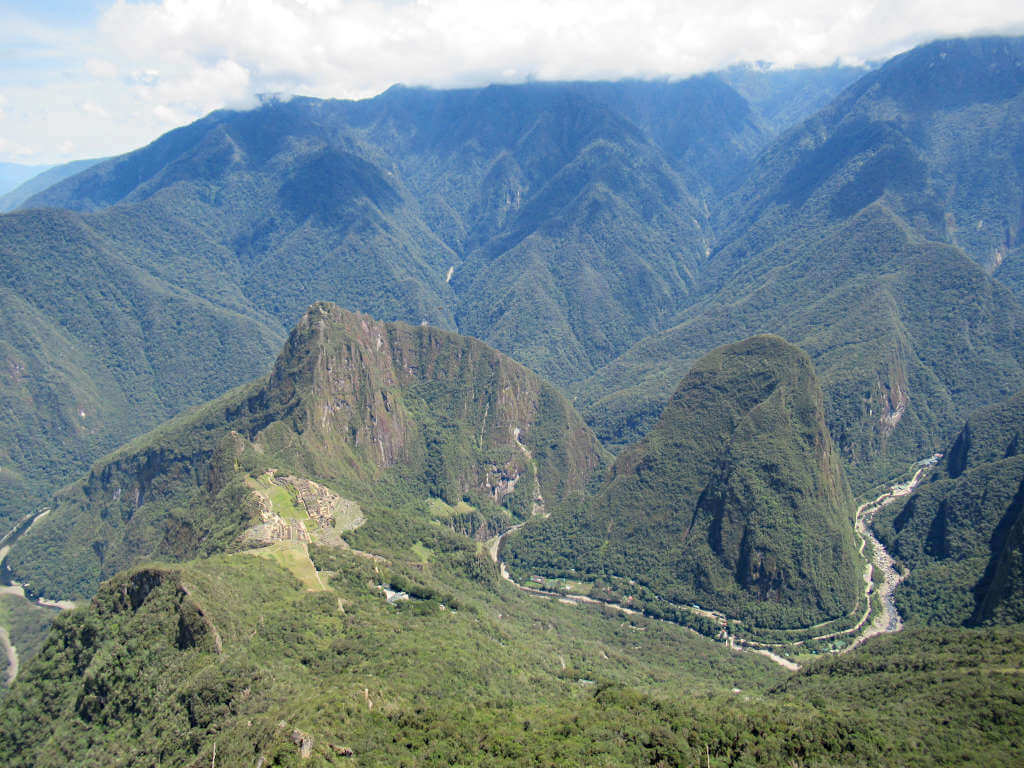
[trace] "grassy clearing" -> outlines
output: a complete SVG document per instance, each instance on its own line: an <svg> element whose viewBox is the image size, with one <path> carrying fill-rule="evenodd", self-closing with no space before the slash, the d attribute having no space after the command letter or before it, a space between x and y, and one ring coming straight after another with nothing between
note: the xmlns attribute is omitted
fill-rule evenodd
<svg viewBox="0 0 1024 768"><path fill-rule="evenodd" d="M450 505L440 498L432 497L427 500L427 508L431 517L443 519L470 513L476 510L476 508L464 500L460 500L454 505Z"/></svg>
<svg viewBox="0 0 1024 768"><path fill-rule="evenodd" d="M418 541L409 548L420 563L429 563L433 556L432 550L425 546L422 541Z"/></svg>
<svg viewBox="0 0 1024 768"><path fill-rule="evenodd" d="M273 482L274 473L268 472L255 479L255 487L267 495L270 501L274 513L285 519L296 519L303 520L308 519L308 515L304 508L297 501L294 490L289 486L283 486Z"/></svg>
<svg viewBox="0 0 1024 768"><path fill-rule="evenodd" d="M307 549L302 542L278 542L270 546L249 551L243 554L251 554L271 560L292 573L309 591L322 591L324 588L309 557Z"/></svg>

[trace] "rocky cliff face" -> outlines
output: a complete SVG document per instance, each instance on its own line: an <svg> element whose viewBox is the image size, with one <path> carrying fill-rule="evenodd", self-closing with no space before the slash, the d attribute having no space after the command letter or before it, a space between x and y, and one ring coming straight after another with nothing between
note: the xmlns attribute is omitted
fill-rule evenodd
<svg viewBox="0 0 1024 768"><path fill-rule="evenodd" d="M323 303L314 304L293 331L268 377L232 392L155 430L95 465L86 477L60 494L52 520L22 539L9 561L17 573L45 593L87 595L100 581L143 557L187 558L237 545L242 530L262 521L247 484L258 474L272 469L302 482L315 479L359 502L379 497L383 489L412 498L438 497L452 504L464 501L492 506L506 516L524 518L546 502L553 505L580 491L605 462L601 447L565 398L529 370L476 340L424 326L385 323ZM48 567L55 551L64 551L60 572Z"/></svg>
<svg viewBox="0 0 1024 768"><path fill-rule="evenodd" d="M810 624L845 614L854 606L858 576L852 524L853 503L824 419L823 397L808 356L776 336L760 336L718 349L701 359L684 379L650 435L619 458L607 487L574 518L563 517L550 523L567 542L563 559L586 573L630 579L677 603L698 603L769 626ZM559 562L547 549L555 535L539 526L512 547L521 564L539 567L542 561Z"/></svg>
<svg viewBox="0 0 1024 768"><path fill-rule="evenodd" d="M522 477L535 476L543 492L555 499L579 489L601 464L601 452L594 438L561 395L536 375L481 342L432 327L381 322L322 302L312 307L293 332L270 377L268 388L281 403L297 398L301 402L292 416L293 428L306 445L312 468L327 477L339 470L327 465L341 455L354 455L361 472L374 476L391 469L402 473L416 467L451 502L470 492L485 492L500 502L513 493Z"/></svg>
<svg viewBox="0 0 1024 768"><path fill-rule="evenodd" d="M1021 436L1024 431L1024 391L1001 402L973 412L945 453L944 461L903 505L886 510L877 523L881 538L910 574L896 594L898 606L908 624L970 625L1019 622L1024 616L1024 460L1021 454Z"/></svg>

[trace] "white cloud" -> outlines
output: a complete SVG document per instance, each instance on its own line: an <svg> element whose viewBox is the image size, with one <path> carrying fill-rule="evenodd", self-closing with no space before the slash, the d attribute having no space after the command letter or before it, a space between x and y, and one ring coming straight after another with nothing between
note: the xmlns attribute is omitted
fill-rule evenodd
<svg viewBox="0 0 1024 768"><path fill-rule="evenodd" d="M32 148L26 146L10 140L0 135L0 156L8 157L13 162L20 162L32 157L33 153Z"/></svg>
<svg viewBox="0 0 1024 768"><path fill-rule="evenodd" d="M612 78L626 76L684 76L741 61L766 60L784 66L855 62L884 57L936 36L1024 27L1024 4L993 0L890 0L852 0L836 11L817 0L700 0L522 0L499 2L476 0L166 0L144 3L116 1L104 12L90 35L61 30L50 33L20 18L17 33L55 60L71 60L54 66L48 78L34 72L32 83L5 89L14 110L25 128L16 138L43 159L55 159L52 146L65 136L46 132L60 128L87 154L107 154L135 147L171 127L222 106L241 107L253 104L255 93L274 92L357 98L374 94L395 83L454 86L529 79ZM62 104L91 104L60 124L43 111L61 113Z"/></svg>
<svg viewBox="0 0 1024 768"><path fill-rule="evenodd" d="M119 71L117 65L108 60L100 58L90 58L85 63L85 69L88 74L97 79L111 79L117 77Z"/></svg>
<svg viewBox="0 0 1024 768"><path fill-rule="evenodd" d="M90 101L86 101L81 104L80 107L83 112L90 115L104 119L109 119L110 117L109 113L102 107Z"/></svg>

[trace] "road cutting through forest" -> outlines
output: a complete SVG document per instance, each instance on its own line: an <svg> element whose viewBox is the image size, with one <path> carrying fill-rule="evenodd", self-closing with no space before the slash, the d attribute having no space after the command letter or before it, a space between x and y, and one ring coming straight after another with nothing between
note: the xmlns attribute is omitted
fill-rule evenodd
<svg viewBox="0 0 1024 768"><path fill-rule="evenodd" d="M854 627L790 643L761 643L730 634L723 628L724 641L732 648L761 654L790 671L799 671L801 665L776 653L771 649L798 648L811 641L826 640L856 633L869 624L849 644L838 652L846 653L875 635L900 631L903 625L894 601L895 589L906 575L898 573L892 558L875 536L870 527L873 516L882 508L900 498L910 495L933 466L937 455L928 463L919 462L917 471L907 483L894 482L886 492L858 507L855 516L855 532L860 539L859 553L865 560L865 613ZM507 537L526 524L520 523L485 543L491 558L499 567L502 578L529 595L576 605L586 604L610 607L628 615L643 615L637 609L575 593L550 591L522 585L514 580L500 556L501 545ZM881 610L870 623L875 568L883 574L883 585L879 591ZM698 615L720 621L727 627L728 619L719 613L689 606L670 604ZM870 540L872 559L868 560L864 552Z"/></svg>

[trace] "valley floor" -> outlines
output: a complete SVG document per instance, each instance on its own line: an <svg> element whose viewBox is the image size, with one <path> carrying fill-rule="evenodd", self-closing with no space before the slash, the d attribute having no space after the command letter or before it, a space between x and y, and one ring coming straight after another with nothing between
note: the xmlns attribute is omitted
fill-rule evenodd
<svg viewBox="0 0 1024 768"><path fill-rule="evenodd" d="M808 646L831 642L830 653L847 653L878 634L898 632L904 627L895 605L894 594L904 575L897 572L894 561L872 532L871 521L880 509L914 492L935 464L926 460L914 465L913 475L906 481L904 473L890 481L888 489L877 497L860 505L855 513L855 531L860 541L859 553L865 562L864 612L853 626L818 634L808 634L814 630L837 622L829 621L808 628L803 637L782 642L769 642L735 632L729 632L730 618L721 613L694 606L670 603L671 607L710 620L722 629L714 636L731 648L761 654L789 671L799 671L817 652L808 652ZM564 588L558 591L525 585L515 581L500 556L503 541L522 527L522 522L485 543L489 555L498 566L502 577L525 594L575 605L584 604L610 608L628 615L643 615L643 611L612 601L602 600ZM800 630L786 630L796 634ZM835 640L845 641L836 645Z"/></svg>

